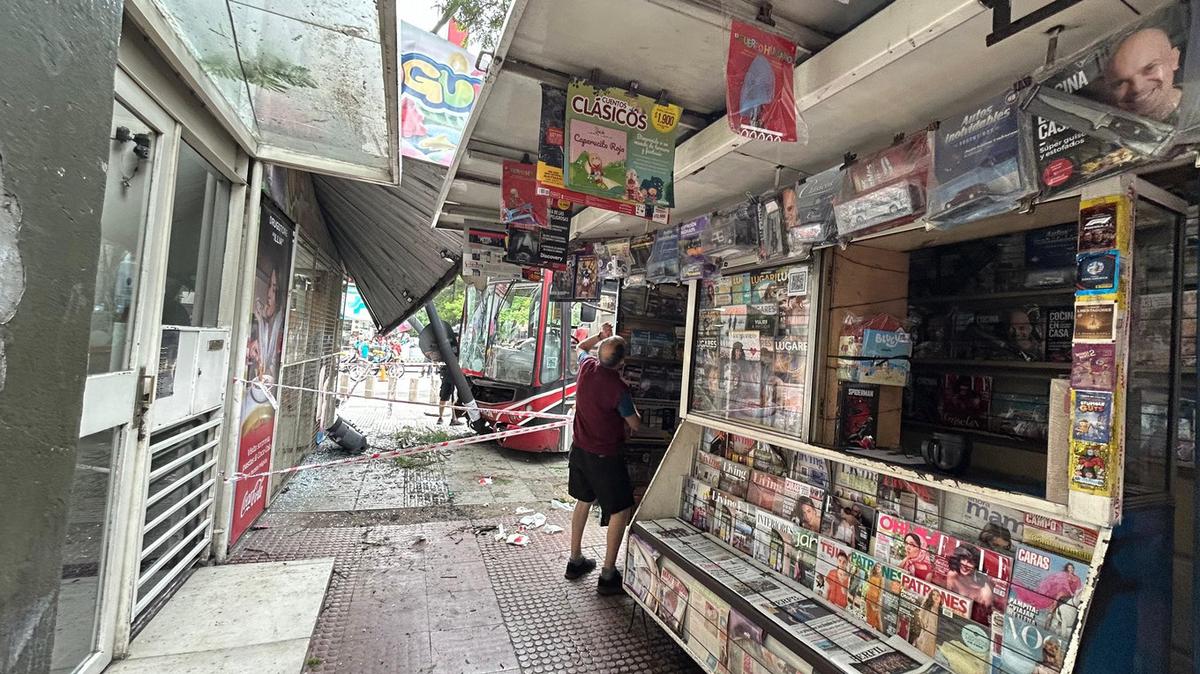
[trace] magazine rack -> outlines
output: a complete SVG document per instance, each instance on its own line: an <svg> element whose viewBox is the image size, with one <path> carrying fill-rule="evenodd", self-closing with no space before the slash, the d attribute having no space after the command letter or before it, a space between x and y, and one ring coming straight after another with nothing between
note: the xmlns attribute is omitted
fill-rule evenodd
<svg viewBox="0 0 1200 674"><path fill-rule="evenodd" d="M882 480L859 459L810 447L808 452L785 445L758 444L745 464L704 451L729 432L722 424L694 418L681 424L634 518L626 551L626 590L708 672L723 664L729 671L910 672L936 661L950 671L967 671L962 662L975 658L981 671L1026 672L1041 663L1067 673L1074 665L1086 616L1112 531L1066 520L1024 501L990 502L971 490L948 490L945 484L912 475ZM973 609L973 600L944 586L964 587L948 579L965 550L972 551L992 593L992 610ZM858 546L838 540L838 512L843 506L874 513L880 526ZM804 516L790 517L798 493L811 494L825 492L820 531L804 528ZM899 532L916 533L929 553L930 570L904 565L896 556L906 541ZM919 599L938 594L949 613L933 613ZM788 456L786 475L777 475L780 452ZM839 552L847 558L843 576L835 569ZM996 536L1012 536L1010 553ZM872 474L879 489L868 495ZM714 464L725 468L719 473L705 472ZM922 498L942 507L922 508ZM773 492L772 484L785 484L783 491ZM928 636L918 636L920 622Z"/></svg>

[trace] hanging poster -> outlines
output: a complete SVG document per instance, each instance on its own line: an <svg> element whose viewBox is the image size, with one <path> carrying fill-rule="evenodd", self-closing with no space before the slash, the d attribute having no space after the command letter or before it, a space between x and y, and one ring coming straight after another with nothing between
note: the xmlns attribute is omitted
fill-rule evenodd
<svg viewBox="0 0 1200 674"><path fill-rule="evenodd" d="M727 106L729 124L735 133L752 139L776 142L795 142L797 138L797 115L793 85L796 56L796 45L785 37L767 32L755 25L733 20L731 30L726 70Z"/></svg>
<svg viewBox="0 0 1200 674"><path fill-rule="evenodd" d="M401 22L400 43L400 59L402 83L400 93L401 115L401 151L403 156L447 166L451 164L483 82L484 72L474 69L475 57L455 44L407 23Z"/></svg>
<svg viewBox="0 0 1200 674"><path fill-rule="evenodd" d="M584 207L592 207L651 220L664 224L669 221L669 209L665 207L648 207L641 203L631 203L566 189L563 172L565 151L564 145L567 97L566 90L543 84L542 89L537 176L538 194L559 199L566 199Z"/></svg>
<svg viewBox="0 0 1200 674"><path fill-rule="evenodd" d="M1017 209L1023 199L1032 194L1035 188L1024 164L1029 156L1022 146L1023 138L1019 129L1019 103L1017 95L1010 91L963 114L943 120L934 134L933 165L929 195L929 219L942 226L955 225Z"/></svg>
<svg viewBox="0 0 1200 674"><path fill-rule="evenodd" d="M468 227L464 231L463 276L469 278L478 278L495 279L499 278L512 279L520 277L521 273L520 268L506 260L509 254L506 232L479 228Z"/></svg>
<svg viewBox="0 0 1200 674"><path fill-rule="evenodd" d="M508 227L522 229L546 228L548 223L547 206L547 198L537 196L536 181L536 167L532 164L504 160L502 167L501 194L501 215L503 223Z"/></svg>
<svg viewBox="0 0 1200 674"><path fill-rule="evenodd" d="M676 133L682 112L680 105L661 105L653 99L615 87L602 88L577 80L568 86L564 143L566 154L563 166L566 187L571 190L631 204L639 204L651 208L674 206L673 176Z"/></svg>
<svg viewBox="0 0 1200 674"><path fill-rule="evenodd" d="M532 200L540 204L547 226L531 226L529 219L521 218L516 222L509 223L507 227L506 253L503 261L524 268L522 273L525 278L530 279L529 268L560 270L565 269L572 214L570 201L552 201L545 197L531 196ZM528 187L532 191L533 185L531 169Z"/></svg>
<svg viewBox="0 0 1200 674"><path fill-rule="evenodd" d="M282 355L290 282L295 226L284 213L264 197L262 204L258 241L253 306L247 343L244 377L246 381L241 404L237 473L250 474L271 470L277 391L274 386L277 382ZM264 510L267 503L268 478L261 477L236 481L231 526L231 544L237 541L250 525Z"/></svg>
<svg viewBox="0 0 1200 674"><path fill-rule="evenodd" d="M1132 26L1121 30L1065 61L1065 65L1052 72L1029 102L1029 110L1058 126L1085 131L1089 137L1126 149L1137 155L1162 157L1196 125L1198 106L1192 89L1199 73L1193 62L1196 56L1188 54L1189 33L1194 30L1186 3L1175 2ZM1109 164L1108 154L1101 158L1100 164ZM1085 164L1078 167L1085 174L1089 169ZM1096 170L1107 172L1108 166L1098 166Z"/></svg>

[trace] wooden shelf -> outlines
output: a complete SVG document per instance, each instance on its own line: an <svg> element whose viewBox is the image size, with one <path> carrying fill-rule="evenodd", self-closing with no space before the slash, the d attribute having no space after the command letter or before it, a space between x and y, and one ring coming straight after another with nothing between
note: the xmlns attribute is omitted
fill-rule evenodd
<svg viewBox="0 0 1200 674"><path fill-rule="evenodd" d="M901 425L902 429L910 429L931 432L939 432L960 434L977 438L989 444L999 444L1021 448L1040 453L1046 453L1046 441L1038 439L1016 436L979 429L969 429L926 422L904 420Z"/></svg>
<svg viewBox="0 0 1200 674"><path fill-rule="evenodd" d="M932 297L909 298L908 303L916 306L965 302L1001 301L1003 300L1060 296L1065 297L1074 295L1075 289L1071 287L1048 288L990 293L951 295Z"/></svg>
<svg viewBox="0 0 1200 674"><path fill-rule="evenodd" d="M929 367L944 367L966 369L1017 369L1029 371L1062 372L1070 372L1072 363L1066 362L1060 362L1005 360L976 360L932 358L914 358L910 361L914 366Z"/></svg>

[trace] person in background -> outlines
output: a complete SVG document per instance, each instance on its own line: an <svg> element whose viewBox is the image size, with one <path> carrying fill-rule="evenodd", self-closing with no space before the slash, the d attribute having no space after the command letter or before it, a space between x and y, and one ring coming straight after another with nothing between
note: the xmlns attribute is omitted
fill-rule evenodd
<svg viewBox="0 0 1200 674"><path fill-rule="evenodd" d="M445 409L448 405L452 407L456 398L456 386L449 366L443 362L440 369L440 382L438 412L437 425L443 424L443 417ZM459 344L456 331L452 328L448 333L451 349L456 357L458 356ZM462 423L460 419L459 410L451 409L449 425L458 425Z"/></svg>
<svg viewBox="0 0 1200 674"><path fill-rule="evenodd" d="M569 457L568 494L577 500L572 517L571 536L571 554L564 576L569 580L576 580L596 568L596 562L582 555L582 538L593 502L600 502L602 526L608 526L604 564L597 585L597 592L605 596L622 593L621 573L615 567L617 554L634 505L633 490L624 457L624 441L628 434L640 430L641 421L628 388L620 376L628 346L622 338L613 336L611 324L605 322L599 334L580 341L575 415L573 423L573 441ZM595 357L589 352L599 344Z"/></svg>

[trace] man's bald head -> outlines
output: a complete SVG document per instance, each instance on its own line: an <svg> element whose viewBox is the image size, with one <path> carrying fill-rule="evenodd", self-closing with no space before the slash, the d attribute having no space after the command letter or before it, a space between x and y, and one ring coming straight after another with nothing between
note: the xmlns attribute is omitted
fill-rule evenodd
<svg viewBox="0 0 1200 674"><path fill-rule="evenodd" d="M1161 28L1145 28L1129 35L1117 47L1105 67L1105 85L1113 104L1121 109L1160 121L1166 121L1179 105L1182 93L1175 85L1175 74L1180 64L1180 50L1171 44L1169 35Z"/></svg>
<svg viewBox="0 0 1200 674"><path fill-rule="evenodd" d="M608 368L615 368L619 367L625 358L627 349L625 340L619 336L611 336L601 341L598 347L598 359L601 365Z"/></svg>

